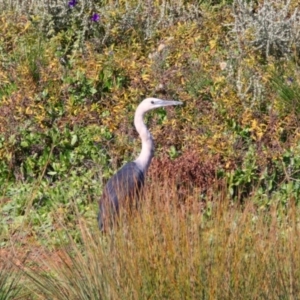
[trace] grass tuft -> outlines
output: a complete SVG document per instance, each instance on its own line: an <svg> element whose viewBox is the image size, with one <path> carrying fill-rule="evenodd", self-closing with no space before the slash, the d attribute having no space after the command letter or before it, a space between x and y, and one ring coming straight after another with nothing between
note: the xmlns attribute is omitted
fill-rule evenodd
<svg viewBox="0 0 300 300"><path fill-rule="evenodd" d="M200 205L182 205L173 189L166 186L163 190L148 194L139 212L129 217L123 214L120 227L106 235L102 235L94 228L89 227L83 219L79 219L81 243L75 243L70 236L67 246L59 249L54 260L52 256L39 262L39 268L27 268L27 274L34 284L33 289L39 298L68 299L165 299L296 299L300 297L300 285L298 279L300 274L299 225L299 213L294 205L288 209L284 218L278 219L278 208L273 204L267 212L258 210L251 200L243 205L231 204L225 196L217 196L209 214L205 214L205 208L199 209ZM193 197L198 197L196 192Z"/></svg>
<svg viewBox="0 0 300 300"><path fill-rule="evenodd" d="M0 300L19 299L20 294L21 290L21 286L19 285L20 281L21 273L17 271L14 265L14 264L9 261L4 261L0 256Z"/></svg>

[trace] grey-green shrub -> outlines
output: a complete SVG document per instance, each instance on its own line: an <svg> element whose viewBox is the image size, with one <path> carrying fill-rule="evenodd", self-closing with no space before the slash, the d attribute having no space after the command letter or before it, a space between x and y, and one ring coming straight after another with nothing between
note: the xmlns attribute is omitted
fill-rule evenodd
<svg viewBox="0 0 300 300"><path fill-rule="evenodd" d="M233 31L236 35L238 42L240 52L243 52L244 44L254 47L255 50L259 50L267 57L270 55L281 56L293 53L292 52L295 46L299 52L300 44L300 14L297 7L293 12L291 6L291 0L288 0L285 5L282 0L265 0L260 4L256 4L258 1L235 0L233 4L233 12L234 18Z"/></svg>

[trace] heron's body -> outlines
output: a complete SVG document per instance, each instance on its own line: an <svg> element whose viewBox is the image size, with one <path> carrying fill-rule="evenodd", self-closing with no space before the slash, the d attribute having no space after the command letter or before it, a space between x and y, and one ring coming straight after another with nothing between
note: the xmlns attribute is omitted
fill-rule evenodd
<svg viewBox="0 0 300 300"><path fill-rule="evenodd" d="M128 201L132 202L133 199L138 199L140 195L140 191L144 183L144 174L135 162L129 162L122 167L116 174L111 177L104 188L101 200L99 204L100 206L100 210L98 216L98 224L100 229L102 230L106 227L104 223L106 218L106 222L111 223L111 217L119 212L120 199L123 205ZM132 203L126 203L130 205Z"/></svg>
<svg viewBox="0 0 300 300"><path fill-rule="evenodd" d="M144 114L148 111L155 108L173 105L183 104L178 101L169 101L153 98L148 98L140 103L135 113L134 123L142 142L142 149L139 155L135 161L126 164L114 175L110 178L105 187L101 198L99 202L99 207L98 222L100 230L105 230L108 223L111 223L115 217L119 212L120 205L129 204L129 206L134 203L134 199L139 199L140 191L144 184L145 176L154 154L154 144L153 139L143 120Z"/></svg>

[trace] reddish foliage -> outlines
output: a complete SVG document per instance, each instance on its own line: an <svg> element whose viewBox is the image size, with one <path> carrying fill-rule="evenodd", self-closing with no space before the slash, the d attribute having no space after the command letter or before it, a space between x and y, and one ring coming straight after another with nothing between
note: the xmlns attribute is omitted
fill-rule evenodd
<svg viewBox="0 0 300 300"><path fill-rule="evenodd" d="M173 160L164 155L162 158L154 158L151 164L148 175L149 178L162 182L166 181L171 183L175 183L178 188L179 192L183 193L195 187L199 188L203 191L208 190L216 181L216 173L221 164L220 157L217 156L203 160L196 151L188 151L181 156Z"/></svg>

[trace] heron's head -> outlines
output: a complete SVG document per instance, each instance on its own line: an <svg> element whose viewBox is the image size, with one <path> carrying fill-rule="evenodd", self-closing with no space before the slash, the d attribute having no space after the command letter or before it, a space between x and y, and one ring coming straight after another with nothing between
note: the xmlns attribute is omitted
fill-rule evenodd
<svg viewBox="0 0 300 300"><path fill-rule="evenodd" d="M144 112L146 112L153 109L161 107L177 105L179 105L183 104L183 103L179 101L165 100L160 99L156 98L147 98L141 102L138 107L138 109Z"/></svg>

